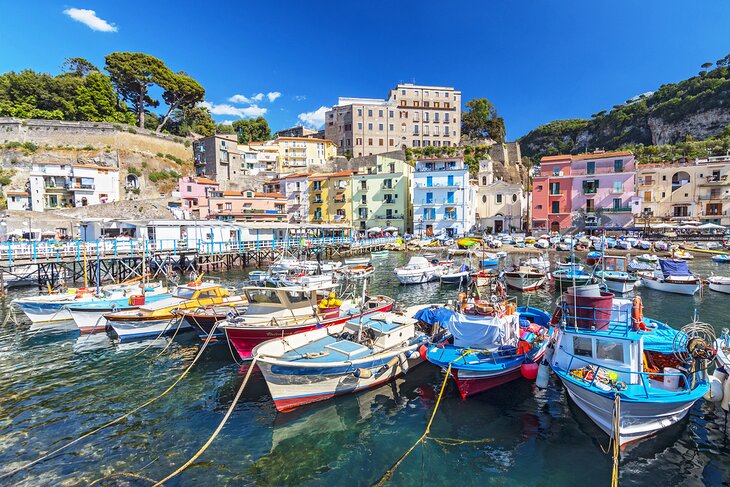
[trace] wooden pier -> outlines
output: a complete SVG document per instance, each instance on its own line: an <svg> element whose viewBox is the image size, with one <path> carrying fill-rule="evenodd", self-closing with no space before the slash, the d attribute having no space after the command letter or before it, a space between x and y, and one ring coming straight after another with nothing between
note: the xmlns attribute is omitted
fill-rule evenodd
<svg viewBox="0 0 730 487"><path fill-rule="evenodd" d="M170 240L124 239L60 242L56 241L10 242L0 244L0 279L8 275L22 276L35 272L40 286L81 283L91 286L107 282L120 282L149 274L152 278L165 277L174 270L184 274L227 270L264 265L284 256L305 259L316 259L318 255L325 259L332 259L379 250L396 243L396 237L388 237L356 240L348 237L323 237L277 240L216 242L208 240Z"/></svg>

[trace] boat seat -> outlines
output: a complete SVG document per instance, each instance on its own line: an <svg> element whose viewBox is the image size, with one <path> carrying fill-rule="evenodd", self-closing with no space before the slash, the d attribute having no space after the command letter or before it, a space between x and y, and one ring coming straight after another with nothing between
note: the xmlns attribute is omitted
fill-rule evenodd
<svg viewBox="0 0 730 487"><path fill-rule="evenodd" d="M357 356L362 355L370 351L369 349L363 345L352 341L346 340L341 340L332 344L326 345L325 348L343 355L347 358L354 358Z"/></svg>

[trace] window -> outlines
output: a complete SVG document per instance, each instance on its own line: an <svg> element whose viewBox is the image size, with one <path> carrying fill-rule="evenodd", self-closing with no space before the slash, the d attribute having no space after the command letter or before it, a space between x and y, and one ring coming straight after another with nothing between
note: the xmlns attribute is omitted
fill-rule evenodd
<svg viewBox="0 0 730 487"><path fill-rule="evenodd" d="M414 125L413 128L413 134L415 135L419 135L419 125Z"/></svg>
<svg viewBox="0 0 730 487"><path fill-rule="evenodd" d="M587 199L586 202L586 212L593 213L591 212L595 212L595 204L593 199Z"/></svg>
<svg viewBox="0 0 730 487"><path fill-rule="evenodd" d="M384 124L380 123L379 125L379 129L380 131L384 130Z"/></svg>
<svg viewBox="0 0 730 487"><path fill-rule="evenodd" d="M622 208L622 200L619 198L614 198L613 201L613 209L617 210Z"/></svg>
<svg viewBox="0 0 730 487"><path fill-rule="evenodd" d="M551 204L551 212L554 213L560 213L559 202L557 201L553 201Z"/></svg>
<svg viewBox="0 0 730 487"><path fill-rule="evenodd" d="M368 123L368 130L372 130L373 129L373 125L372 123Z"/></svg>
<svg viewBox="0 0 730 487"><path fill-rule="evenodd" d="M553 168L553 176L559 176L560 174L560 169L558 167L554 167L556 168Z"/></svg>
<svg viewBox="0 0 730 487"><path fill-rule="evenodd" d="M363 180L361 182L361 189L363 190L367 190L367 181Z"/></svg>
<svg viewBox="0 0 730 487"><path fill-rule="evenodd" d="M551 182L550 185L550 195L560 195L560 183L558 182Z"/></svg>
<svg viewBox="0 0 730 487"><path fill-rule="evenodd" d="M589 175L595 174L595 161L589 161L588 163L587 161L586 173Z"/></svg>
<svg viewBox="0 0 730 487"><path fill-rule="evenodd" d="M592 358L592 339L585 337L573 336L573 351L574 355L579 356L588 357Z"/></svg>
<svg viewBox="0 0 730 487"><path fill-rule="evenodd" d="M512 201L513 203L517 202L517 196L518 195L514 194L512 196Z"/></svg>
<svg viewBox="0 0 730 487"><path fill-rule="evenodd" d="M619 159L620 160L614 160L614 172L623 172L623 160Z"/></svg>
<svg viewBox="0 0 730 487"><path fill-rule="evenodd" d="M434 114L434 121L435 123L439 123L439 113L437 112L435 113ZM446 116L445 118L445 122L448 122L448 118Z"/></svg>
<svg viewBox="0 0 730 487"><path fill-rule="evenodd" d="M600 359L614 361L622 363L624 362L624 358L623 343L597 339L596 340L596 359Z"/></svg>
<svg viewBox="0 0 730 487"><path fill-rule="evenodd" d="M482 198L483 203L486 203L487 201L487 197L485 194Z"/></svg>
<svg viewBox="0 0 730 487"><path fill-rule="evenodd" d="M497 194L496 197L496 202L497 204L501 204L502 202L502 194Z"/></svg>
<svg viewBox="0 0 730 487"><path fill-rule="evenodd" d="M424 125L423 128L423 134L426 136L430 135L429 131L429 127L428 125Z"/></svg>
<svg viewBox="0 0 730 487"><path fill-rule="evenodd" d="M358 122L357 127L358 125L358 130L362 130L363 126L362 122Z"/></svg>
<svg viewBox="0 0 730 487"><path fill-rule="evenodd" d="M356 138L356 145L362 145L362 140L364 139L360 138Z"/></svg>
<svg viewBox="0 0 730 487"><path fill-rule="evenodd" d="M453 186L455 185L454 180L454 175L449 175L447 179L447 185L449 186Z"/></svg>
<svg viewBox="0 0 730 487"><path fill-rule="evenodd" d="M600 180L597 179L593 180L587 180L583 181L583 190L584 194L596 194L597 190L599 186L599 181Z"/></svg>
<svg viewBox="0 0 730 487"><path fill-rule="evenodd" d="M372 138L368 138L368 145L373 145L373 140Z"/></svg>
<svg viewBox="0 0 730 487"><path fill-rule="evenodd" d="M616 193L623 193L623 182L621 181L614 181L613 186L613 192Z"/></svg>
<svg viewBox="0 0 730 487"><path fill-rule="evenodd" d="M377 116L382 117L383 117L383 113L384 113L382 109L380 110L379 111L379 115Z"/></svg>
<svg viewBox="0 0 730 487"><path fill-rule="evenodd" d="M368 117L372 117L373 116L373 112L372 109L368 109Z"/></svg>
<svg viewBox="0 0 730 487"><path fill-rule="evenodd" d="M362 109L358 108L357 110L357 114L360 118L362 115Z"/></svg>
<svg viewBox="0 0 730 487"><path fill-rule="evenodd" d="M361 198L361 204L367 204L367 197L366 195L362 195Z"/></svg>
<svg viewBox="0 0 730 487"><path fill-rule="evenodd" d="M389 111L389 116L390 118L394 118L394 111L392 110Z"/></svg>
<svg viewBox="0 0 730 487"><path fill-rule="evenodd" d="M433 177L431 176L427 176L426 181L426 186L429 187L433 187Z"/></svg>
<svg viewBox="0 0 730 487"><path fill-rule="evenodd" d="M384 146L384 139L380 138L382 139L379 139L379 146Z"/></svg>
<svg viewBox="0 0 730 487"><path fill-rule="evenodd" d="M232 211L232 203L225 203L225 209L229 211Z"/></svg>
<svg viewBox="0 0 730 487"><path fill-rule="evenodd" d="M191 185L188 185L187 188L187 192L191 192L192 190L192 189Z"/></svg>
<svg viewBox="0 0 730 487"><path fill-rule="evenodd" d="M391 173L395 173L395 163L390 163L389 166L389 172Z"/></svg>
<svg viewBox="0 0 730 487"><path fill-rule="evenodd" d="M390 131L394 131L394 124L389 124L389 129Z"/></svg>
<svg viewBox="0 0 730 487"><path fill-rule="evenodd" d="M433 202L433 193L431 192L427 192L426 195L425 203L428 204L432 204Z"/></svg>
<svg viewBox="0 0 730 487"><path fill-rule="evenodd" d="M449 123L449 113L445 113L444 116L444 123Z"/></svg>
<svg viewBox="0 0 730 487"><path fill-rule="evenodd" d="M394 139L389 139L389 146L394 146Z"/></svg>
<svg viewBox="0 0 730 487"><path fill-rule="evenodd" d="M448 193L447 191L447 198L446 202L449 203L453 203L455 202L454 198L455 194L453 191L449 191Z"/></svg>

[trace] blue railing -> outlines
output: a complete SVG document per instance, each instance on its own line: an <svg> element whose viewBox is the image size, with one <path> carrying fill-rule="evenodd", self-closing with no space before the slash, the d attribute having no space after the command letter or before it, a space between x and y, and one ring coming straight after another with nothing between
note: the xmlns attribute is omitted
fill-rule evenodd
<svg viewBox="0 0 730 487"><path fill-rule="evenodd" d="M350 237L292 237L283 239L262 239L218 241L199 239L160 239L156 240L140 239L117 239L86 241L54 241L6 242L0 245L0 265L12 266L17 260L23 263L57 261L67 258L72 258L80 261L85 258L94 259L98 256L106 258L117 257L132 257L145 255L162 254L175 256L192 252L203 255L220 255L230 253L239 253L269 249L280 250L325 247L339 247L362 248L390 244L396 242L396 237L357 239Z"/></svg>
<svg viewBox="0 0 730 487"><path fill-rule="evenodd" d="M624 309L618 308L602 308L575 306L569 302L570 297L566 297L567 301L563 301L562 305L563 323L562 330L573 331L578 330L581 332L586 332L599 331L613 335L626 337L632 329L631 316L632 308L630 307Z"/></svg>
<svg viewBox="0 0 730 487"><path fill-rule="evenodd" d="M631 378L638 375L639 380L639 384L633 384L630 379L628 385L641 385L646 398L665 396L667 391L663 389L657 389L663 392L652 394L649 389L654 387L646 383L653 377L676 377L682 380L682 386L679 391L688 394L693 390L691 376L682 372L676 373L648 372L637 372L629 370L624 370L611 367L594 362L591 357L582 357L569 353L561 344L560 348L561 352L570 357L571 357L566 370L558 366L558 369L575 380L585 382L589 387L594 387L595 382L601 369L613 372L620 375L627 375ZM572 373L572 367L574 359L596 368L593 371L593 378L589 381L577 376ZM702 372L695 372L694 374L700 374ZM701 378L701 374L697 377Z"/></svg>

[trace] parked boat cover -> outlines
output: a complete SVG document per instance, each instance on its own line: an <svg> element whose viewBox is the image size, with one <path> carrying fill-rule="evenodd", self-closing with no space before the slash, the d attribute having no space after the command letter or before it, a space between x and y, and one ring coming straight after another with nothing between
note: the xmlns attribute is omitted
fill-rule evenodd
<svg viewBox="0 0 730 487"><path fill-rule="evenodd" d="M666 325L658 323L656 328L652 332L643 334L644 350L652 351L667 354L673 354L673 344L675 340L675 336L680 332ZM682 342L686 343L686 339Z"/></svg>
<svg viewBox="0 0 730 487"><path fill-rule="evenodd" d="M660 266L665 278L671 275L674 276L692 276L692 274L688 267L687 261L678 261L672 260L660 259L659 262Z"/></svg>
<svg viewBox="0 0 730 487"><path fill-rule="evenodd" d="M444 326L452 320L455 316L454 312L446 308L441 307L433 308L430 307L419 310L414 316L414 318L427 324L432 325L436 323L440 323Z"/></svg>
<svg viewBox="0 0 730 487"><path fill-rule="evenodd" d="M495 349L506 343L507 337L506 323L510 320L519 320L519 313L514 314L503 318L496 316L492 317L488 316L479 316L455 315L453 319L447 323L447 327L453 336L454 340L454 345L458 347L465 347L477 349Z"/></svg>

